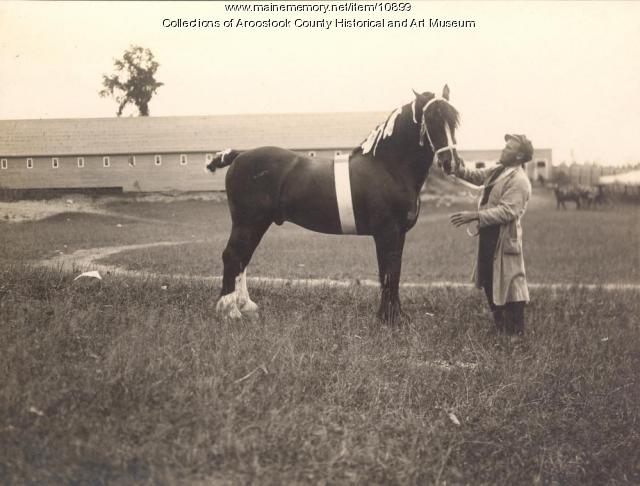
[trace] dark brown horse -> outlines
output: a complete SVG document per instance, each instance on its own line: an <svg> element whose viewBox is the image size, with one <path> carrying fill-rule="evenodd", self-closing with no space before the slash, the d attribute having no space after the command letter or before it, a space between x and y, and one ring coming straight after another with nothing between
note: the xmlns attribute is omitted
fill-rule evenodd
<svg viewBox="0 0 640 486"><path fill-rule="evenodd" d="M581 200L583 197L584 192L581 188L577 186L564 185L562 186L558 186L554 188L554 193L556 198L557 204L556 208L557 210L561 207L566 210L565 202L572 201L576 203L576 209L581 209Z"/></svg>
<svg viewBox="0 0 640 486"><path fill-rule="evenodd" d="M413 101L393 111L386 120L373 130L365 141L343 161L307 157L302 154L276 147L263 147L241 152L230 150L221 153L206 167L211 171L230 165L225 182L232 223L231 235L222 256L224 267L221 295L216 308L218 312L233 318L241 317L242 313L257 311L257 305L250 300L246 286L246 268L259 242L272 223L280 224L287 221L317 232L332 234L352 234L374 236L382 291L378 317L392 324L405 317L399 302L399 284L405 233L416 224L420 206L419 195L433 161L437 161L448 174L452 172L452 163L461 161L456 154L454 133L458 123L458 113L449 102L449 90L446 85L441 98L429 92L416 93Z"/></svg>

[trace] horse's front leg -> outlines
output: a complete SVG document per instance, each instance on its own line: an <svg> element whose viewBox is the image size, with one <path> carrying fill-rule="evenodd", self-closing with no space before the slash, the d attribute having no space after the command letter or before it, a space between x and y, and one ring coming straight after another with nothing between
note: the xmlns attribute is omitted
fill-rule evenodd
<svg viewBox="0 0 640 486"><path fill-rule="evenodd" d="M402 257L405 238L405 234L397 225L379 232L374 235L379 269L379 275L381 287L381 300L377 315L382 321L391 325L400 325L409 320L409 316L402 311L399 298L399 284L401 271Z"/></svg>

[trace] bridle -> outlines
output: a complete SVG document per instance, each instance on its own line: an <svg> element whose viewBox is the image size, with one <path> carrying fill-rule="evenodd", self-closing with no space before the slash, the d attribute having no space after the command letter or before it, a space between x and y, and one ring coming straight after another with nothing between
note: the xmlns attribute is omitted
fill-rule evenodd
<svg viewBox="0 0 640 486"><path fill-rule="evenodd" d="M426 103L422 110L422 116L420 132L420 138L419 142L420 146L424 146L425 135L429 143L433 153L433 162L441 167L439 156L440 153L448 151L450 152L452 161L457 163L457 159L454 154L454 150L456 150L456 145L453 141L453 139L449 125L445 120L444 124L444 128L447 139L447 145L436 150L429 132L428 126L426 120L426 111L431 104L437 101L443 101L449 104L448 100L444 98L434 96L433 98ZM415 112L415 104L414 102L413 110L414 122L417 123Z"/></svg>
<svg viewBox="0 0 640 486"><path fill-rule="evenodd" d="M422 115L419 145L424 146L425 135L429 143L434 154L433 164L434 162L442 169L442 164L440 163L439 154L446 151L450 152L452 162L456 164L456 168L459 162L454 153L454 150L457 150L456 145L453 141L449 125L445 120L444 124L444 128L447 139L447 145L436 150L430 135L426 121L426 111L431 104L437 101L441 100L449 104L447 99L435 96L426 103L422 110ZM477 190L477 187L461 179L458 179L453 172L448 176L463 184L467 187ZM467 225L466 231L469 237L473 237L479 235L477 230L475 234L470 231L469 225ZM415 115L415 104L414 102L413 110L414 122L417 123Z"/></svg>

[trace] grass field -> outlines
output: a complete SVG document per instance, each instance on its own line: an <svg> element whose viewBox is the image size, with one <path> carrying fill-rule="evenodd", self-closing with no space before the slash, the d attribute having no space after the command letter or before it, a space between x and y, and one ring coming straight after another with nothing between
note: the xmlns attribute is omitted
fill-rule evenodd
<svg viewBox="0 0 640 486"><path fill-rule="evenodd" d="M548 199L534 202L524 220L523 227L528 278L531 282L592 283L620 282L627 283L640 282L640 221L637 207L623 206L611 211L551 211ZM317 234L286 223L281 227L273 225L259 246L249 267L249 275L304 278L377 278L377 266L373 241L371 237L345 237ZM151 270L163 273L185 273L193 275L220 275L222 271L221 254L229 235L230 221L226 205L201 203L205 210L194 205L170 209L164 216L183 222L185 229L175 236L187 240L196 234L208 241L176 247L151 248L123 253L109 257L103 262L138 270ZM427 282L435 280L468 281L476 251L477 239L468 237L463 229L454 229L448 222L448 215L456 208L425 206L416 227L408 234L403 260L402 282ZM142 208L132 213L161 218L163 214ZM186 222L199 220L211 222L193 230Z"/></svg>
<svg viewBox="0 0 640 486"><path fill-rule="evenodd" d="M480 293L469 289L401 289L404 308L413 318L411 326L394 332L372 320L378 297L377 289L355 286L348 289L251 287L252 296L261 306L260 319L237 322L218 321L213 311L219 287L209 282L108 277L101 281L74 281L74 275L31 265L33 261L76 249L161 241L206 240L199 243L113 255L111 263L144 270L208 275L221 273L220 252L226 241L229 223L225 205L194 201L177 203L114 204L110 209L139 219L68 213L38 222L0 225L0 452L0 484L66 484L638 484L640 480L639 376L640 372L639 295L636 291L611 292L533 289L528 314L529 335L524 347L515 348L491 333L489 317ZM638 208L626 207L615 211L555 212L544 202L532 206L524 222L526 259L531 282L638 282ZM284 226L270 231L252 262L251 275L306 277L375 278L373 245L368 239L326 237ZM476 242L446 224L450 210L427 207L407 243L402 281L467 280Z"/></svg>

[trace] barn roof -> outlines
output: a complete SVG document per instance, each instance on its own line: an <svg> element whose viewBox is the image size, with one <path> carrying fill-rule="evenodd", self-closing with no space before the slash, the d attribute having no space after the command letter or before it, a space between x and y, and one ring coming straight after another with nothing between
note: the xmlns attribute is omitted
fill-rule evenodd
<svg viewBox="0 0 640 486"><path fill-rule="evenodd" d="M380 112L363 112L359 113L267 114L167 117L90 118L66 119L0 120L0 157L20 156L81 155L192 152L212 151L226 148L245 149L268 145L273 145L296 149L351 148L362 142L376 125L384 121L388 113Z"/></svg>

